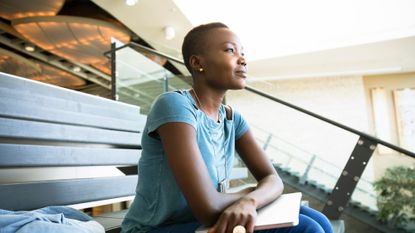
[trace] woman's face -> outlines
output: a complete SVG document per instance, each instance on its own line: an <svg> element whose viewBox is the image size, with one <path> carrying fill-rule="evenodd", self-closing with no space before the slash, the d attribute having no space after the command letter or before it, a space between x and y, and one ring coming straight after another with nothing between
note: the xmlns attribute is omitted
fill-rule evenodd
<svg viewBox="0 0 415 233"><path fill-rule="evenodd" d="M207 84L217 88L226 90L229 89L241 89L245 87L247 75L246 60L242 57L244 56L239 38L231 31L226 28L217 28L210 31L205 39L205 45L200 56L200 64L203 69L203 75L206 79Z"/></svg>

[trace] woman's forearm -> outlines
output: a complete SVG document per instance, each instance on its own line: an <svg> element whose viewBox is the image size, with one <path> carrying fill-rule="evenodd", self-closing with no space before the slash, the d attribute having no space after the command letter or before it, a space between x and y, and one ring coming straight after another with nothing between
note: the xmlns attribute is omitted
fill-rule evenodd
<svg viewBox="0 0 415 233"><path fill-rule="evenodd" d="M217 200L215 209L219 214L227 207L232 204L241 199L252 199L256 204L256 208L260 208L272 201L276 199L278 196L282 194L283 190L283 184L280 178L276 175L272 174L263 178L263 179L258 182L257 186L249 187L233 193L218 193L218 197L214 199Z"/></svg>
<svg viewBox="0 0 415 233"><path fill-rule="evenodd" d="M274 200L282 194L283 190L283 185L282 181L278 175L274 174L265 177L259 181L257 186L255 190L247 194L242 197L244 199L251 199L255 204L257 209L258 209L266 205Z"/></svg>
<svg viewBox="0 0 415 233"><path fill-rule="evenodd" d="M259 181L256 187L249 187L237 192L233 193L221 193L217 192L215 197L212 200L209 210L207 210L205 217L207 217L204 222L206 225L210 225L216 222L216 221L224 210L235 203L240 202L250 203L254 205L256 209L258 209L266 205L275 199L282 194L283 190L283 184L281 180L277 174L273 174L265 177Z"/></svg>

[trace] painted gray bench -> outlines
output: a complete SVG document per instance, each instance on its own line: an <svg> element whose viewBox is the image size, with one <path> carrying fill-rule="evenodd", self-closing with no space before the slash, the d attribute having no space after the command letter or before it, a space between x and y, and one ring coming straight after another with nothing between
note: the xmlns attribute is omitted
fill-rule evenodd
<svg viewBox="0 0 415 233"><path fill-rule="evenodd" d="M30 210L53 205L65 205L80 209L129 200L134 197L136 184L138 179L135 169L141 153L141 132L145 123L145 116L141 115L138 107L26 79L0 73L0 208L11 210ZM104 219L98 218L109 232L115 232L121 220L116 224L108 224Z"/></svg>

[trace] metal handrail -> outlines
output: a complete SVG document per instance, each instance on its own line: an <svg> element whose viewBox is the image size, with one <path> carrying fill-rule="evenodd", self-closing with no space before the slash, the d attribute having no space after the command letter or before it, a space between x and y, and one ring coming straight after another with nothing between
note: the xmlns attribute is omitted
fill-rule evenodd
<svg viewBox="0 0 415 233"><path fill-rule="evenodd" d="M296 110L333 125L342 129L358 135L362 137L366 138L372 141L390 148L413 158L415 158L415 153L380 139L363 132L357 130L337 122L317 114L297 106L287 102L279 99L271 95L256 89L247 85L245 89L256 94ZM159 56L178 63L184 65L184 62L181 60L171 56L139 44L134 42L130 42L122 46L114 48L104 53L104 55L108 57L110 53L127 47L132 46L144 51L155 54Z"/></svg>
<svg viewBox="0 0 415 233"><path fill-rule="evenodd" d="M338 127L350 132L351 132L360 136L362 136L374 142L378 143L395 150L399 152L407 155L411 157L415 158L415 153L412 152L400 147L387 142L375 137L347 126L337 122L329 119L317 114L299 107L285 101L279 99L275 97L264 92L258 90L254 88L247 86L244 88L247 90L274 101L291 108L318 119Z"/></svg>

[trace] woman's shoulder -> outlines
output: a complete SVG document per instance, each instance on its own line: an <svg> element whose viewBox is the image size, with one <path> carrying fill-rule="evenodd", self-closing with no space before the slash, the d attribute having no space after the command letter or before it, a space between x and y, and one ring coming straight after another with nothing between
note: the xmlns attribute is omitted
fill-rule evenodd
<svg viewBox="0 0 415 233"><path fill-rule="evenodd" d="M161 94L157 97L158 99L165 98L172 98L185 97L185 90L177 90L175 91L171 91L165 92Z"/></svg>
<svg viewBox="0 0 415 233"><path fill-rule="evenodd" d="M181 90L177 90L179 91L172 91L166 92L161 94L156 98L155 103L162 102L162 103L173 104L178 103L182 104L186 102L189 102L185 94L185 91Z"/></svg>
<svg viewBox="0 0 415 233"><path fill-rule="evenodd" d="M196 118L196 113L194 108L186 95L185 91L182 91L182 93L174 91L170 91L172 92L167 92L160 95L157 98L154 102L151 108L147 118L147 124L151 132L156 129L162 124L170 122L184 122L195 126Z"/></svg>
<svg viewBox="0 0 415 233"><path fill-rule="evenodd" d="M187 98L186 91L170 91L162 94L157 97L153 104L151 110L152 108L151 112L154 112L159 113L159 112L176 114L186 110L192 112L194 111L191 101Z"/></svg>

